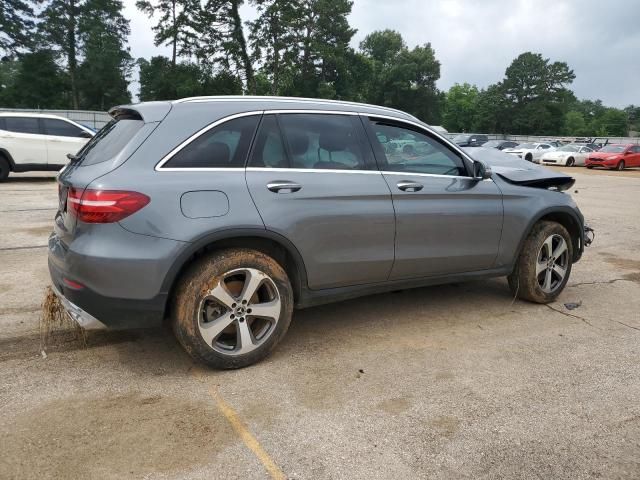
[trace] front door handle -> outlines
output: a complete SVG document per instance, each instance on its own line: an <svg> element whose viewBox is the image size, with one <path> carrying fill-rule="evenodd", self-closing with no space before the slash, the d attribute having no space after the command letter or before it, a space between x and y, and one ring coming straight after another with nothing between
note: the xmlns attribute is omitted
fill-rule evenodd
<svg viewBox="0 0 640 480"><path fill-rule="evenodd" d="M291 193L299 191L303 187L299 184L287 181L275 181L267 184L267 189L275 193Z"/></svg>
<svg viewBox="0 0 640 480"><path fill-rule="evenodd" d="M401 181L397 183L397 187L401 190L407 192L415 192L419 191L423 189L423 185L419 183L415 182L405 181Z"/></svg>

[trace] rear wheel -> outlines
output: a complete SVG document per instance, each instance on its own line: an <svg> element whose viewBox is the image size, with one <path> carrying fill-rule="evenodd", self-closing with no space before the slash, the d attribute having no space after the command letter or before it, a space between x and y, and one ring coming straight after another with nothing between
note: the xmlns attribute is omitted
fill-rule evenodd
<svg viewBox="0 0 640 480"><path fill-rule="evenodd" d="M624 170L625 166L625 164L624 160L622 160L616 165L615 169L618 171L620 171Z"/></svg>
<svg viewBox="0 0 640 480"><path fill-rule="evenodd" d="M9 163L6 159L1 156L0 157L0 182L4 181L8 178L10 171L10 167Z"/></svg>
<svg viewBox="0 0 640 480"><path fill-rule="evenodd" d="M526 240L513 272L508 278L509 286L513 294L522 299L537 303L548 303L554 301L566 286L571 272L573 255L573 247L569 233L563 226L556 222L542 221L535 225Z"/></svg>
<svg viewBox="0 0 640 480"><path fill-rule="evenodd" d="M192 266L181 279L177 289L172 314L173 330L180 344L196 360L217 368L227 369L244 367L257 362L266 357L283 337L290 324L293 305L293 294L287 274L274 259L258 251L246 249L230 249L213 253L203 258Z"/></svg>
<svg viewBox="0 0 640 480"><path fill-rule="evenodd" d="M573 157L571 157L567 160L566 165L566 166L571 167L573 167L575 163L575 161Z"/></svg>

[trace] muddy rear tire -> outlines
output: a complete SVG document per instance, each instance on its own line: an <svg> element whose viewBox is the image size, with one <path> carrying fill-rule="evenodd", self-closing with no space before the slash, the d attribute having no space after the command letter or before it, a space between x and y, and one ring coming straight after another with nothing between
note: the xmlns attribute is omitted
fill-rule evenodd
<svg viewBox="0 0 640 480"><path fill-rule="evenodd" d="M290 324L293 307L293 295L290 282L284 269L272 258L258 251L238 248L222 250L206 255L191 265L179 281L174 298L171 315L172 326L177 340L195 360L216 368L227 369L246 367L263 359L271 352L284 336Z"/></svg>
<svg viewBox="0 0 640 480"><path fill-rule="evenodd" d="M515 269L508 277L509 286L513 295L532 302L545 304L554 301L564 289L569 279L571 271L573 258L573 245L568 231L559 223L548 221L540 221L533 228L526 240L516 263Z"/></svg>

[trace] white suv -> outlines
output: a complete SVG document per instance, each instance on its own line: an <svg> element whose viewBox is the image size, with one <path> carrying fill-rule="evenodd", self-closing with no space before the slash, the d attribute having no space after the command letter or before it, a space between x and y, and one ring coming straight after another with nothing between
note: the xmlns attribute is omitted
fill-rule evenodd
<svg viewBox="0 0 640 480"><path fill-rule="evenodd" d="M0 113L0 181L5 180L11 171L15 172L38 171L57 171L69 162L66 154L75 154L95 134L91 129L66 118L52 115L14 112L10 113Z"/></svg>

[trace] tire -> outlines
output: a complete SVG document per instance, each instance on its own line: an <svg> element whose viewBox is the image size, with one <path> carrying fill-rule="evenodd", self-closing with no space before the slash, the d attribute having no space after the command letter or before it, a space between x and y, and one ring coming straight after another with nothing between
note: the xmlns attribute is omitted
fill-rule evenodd
<svg viewBox="0 0 640 480"><path fill-rule="evenodd" d="M526 154L525 156L525 160L529 161L530 162L534 161L533 160L533 158L531 154Z"/></svg>
<svg viewBox="0 0 640 480"><path fill-rule="evenodd" d="M171 320L174 333L179 343L195 360L219 369L232 369L246 367L263 359L271 352L284 336L290 325L293 307L293 295L290 282L284 269L272 258L258 251L247 249L227 249L208 254L189 267L179 280L171 310ZM253 295L242 294L247 284L258 285ZM258 308L265 314L259 317L255 314Z"/></svg>
<svg viewBox="0 0 640 480"><path fill-rule="evenodd" d="M8 177L10 172L11 171L9 162L4 158L0 155L0 182L1 182L5 181Z"/></svg>
<svg viewBox="0 0 640 480"><path fill-rule="evenodd" d="M587 165L586 168L588 169L592 169L595 168L591 165Z"/></svg>
<svg viewBox="0 0 640 480"><path fill-rule="evenodd" d="M573 157L571 157L567 160L566 165L568 167L573 167L575 165L575 161Z"/></svg>
<svg viewBox="0 0 640 480"><path fill-rule="evenodd" d="M547 221L541 221L535 225L525 241L514 270L508 277L509 286L513 295L532 302L545 304L554 301L566 286L571 272L573 257L573 245L568 231L559 223ZM558 255L557 252L563 241L566 248ZM558 273L563 270L565 272L563 277ZM548 252L556 253L555 257ZM553 264L553 272L549 269Z"/></svg>
<svg viewBox="0 0 640 480"><path fill-rule="evenodd" d="M616 165L615 170L620 171L624 170L625 168L625 164L624 160L622 160Z"/></svg>

